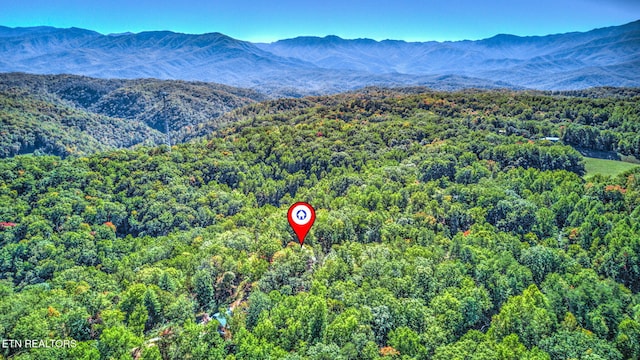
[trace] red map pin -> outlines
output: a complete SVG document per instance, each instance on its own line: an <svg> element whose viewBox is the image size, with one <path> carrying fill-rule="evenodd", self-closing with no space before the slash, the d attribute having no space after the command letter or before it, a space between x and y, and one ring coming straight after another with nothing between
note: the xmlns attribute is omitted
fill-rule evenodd
<svg viewBox="0 0 640 360"><path fill-rule="evenodd" d="M290 207L288 211L288 220L290 225L297 236L300 244L302 246L305 238L315 220L315 211L311 205L307 203L303 202L297 202Z"/></svg>

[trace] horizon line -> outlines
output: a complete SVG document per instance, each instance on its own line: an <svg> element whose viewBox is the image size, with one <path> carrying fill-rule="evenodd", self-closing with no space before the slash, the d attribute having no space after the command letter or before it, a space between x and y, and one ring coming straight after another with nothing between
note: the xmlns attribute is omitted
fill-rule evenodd
<svg viewBox="0 0 640 360"><path fill-rule="evenodd" d="M19 26L12 27L0 24L0 27L12 29L28 29L43 28L67 30L77 29L94 32L103 36L119 36L138 35L144 33L155 33L168 32L176 34L196 36L215 34L226 36L235 40L253 43L261 43L270 44L280 41L301 38L325 39L334 37L345 41L368 40L379 42L392 41L390 42L423 43L436 42L440 43L472 41L479 41L491 39L500 36L512 36L520 38L537 38L574 33L585 33L608 28L625 26L639 22L640 19L618 25L598 27L584 31L572 31L561 33L552 33L541 35L522 35L506 33L498 33L488 37L479 38L473 39L469 38L452 40L436 39L426 40L408 39L404 39L357 37L351 38L333 34L317 35L303 34L292 37L278 38L280 39L268 38L268 39L256 37L251 39L243 39L217 31L197 33L191 33L174 30L165 29L145 30L136 32L132 31L116 32L106 33L91 29L73 26L67 27L59 27L47 25Z"/></svg>

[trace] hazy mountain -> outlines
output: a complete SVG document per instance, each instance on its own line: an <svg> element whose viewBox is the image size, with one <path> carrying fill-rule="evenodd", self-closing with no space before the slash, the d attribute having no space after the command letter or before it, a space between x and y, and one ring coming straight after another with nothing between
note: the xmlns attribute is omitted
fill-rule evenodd
<svg viewBox="0 0 640 360"><path fill-rule="evenodd" d="M302 37L265 44L255 44L234 39L219 33L191 35L165 31L103 35L92 31L74 28L62 29L48 27L18 28L0 27L0 72L18 71L45 74L69 73L104 78L150 78L207 81L254 89L275 96L294 96L344 91L370 85L383 86L423 85L441 89L511 87L521 87L545 89L576 89L594 86L640 86L640 21L624 25L585 32L532 37L501 35L478 41L434 42L375 41L368 39L345 40L335 36L323 37Z"/></svg>
<svg viewBox="0 0 640 360"><path fill-rule="evenodd" d="M387 40L379 42L368 39L345 40L335 36L328 36L323 38L305 37L278 41L270 44L260 44L259 47L279 56L296 58L326 68L363 71L378 74L393 72L421 75L432 74L452 74L505 82L518 86L543 89L572 89L596 86L640 86L640 21L621 26L604 28L582 33L572 33L543 36L521 37L510 35L499 35L479 41L435 42L414 43Z"/></svg>

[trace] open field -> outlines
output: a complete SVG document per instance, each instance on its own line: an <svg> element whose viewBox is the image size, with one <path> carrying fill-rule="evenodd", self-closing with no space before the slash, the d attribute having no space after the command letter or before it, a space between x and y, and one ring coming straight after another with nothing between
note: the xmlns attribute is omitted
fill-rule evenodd
<svg viewBox="0 0 640 360"><path fill-rule="evenodd" d="M615 176L627 170L631 169L640 165L631 163L614 160L610 160L602 159L595 158L585 157L585 162L586 176L590 176L598 174Z"/></svg>

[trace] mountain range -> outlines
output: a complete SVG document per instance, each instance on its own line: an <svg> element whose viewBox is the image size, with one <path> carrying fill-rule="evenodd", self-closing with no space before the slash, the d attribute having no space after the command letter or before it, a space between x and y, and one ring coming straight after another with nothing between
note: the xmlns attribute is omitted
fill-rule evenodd
<svg viewBox="0 0 640 360"><path fill-rule="evenodd" d="M352 90L365 86L425 86L446 90L464 88L524 88L548 90L567 90L601 86L640 87L640 20L628 24L589 31L542 36L521 37L512 35L500 35L477 41L432 42L378 41L367 39L346 40L336 36L318 37L300 37L266 44L241 41L219 33L195 35L161 31L104 35L93 31L75 28L64 29L48 27L14 28L0 27L0 72L23 72L39 74L75 74L103 78L152 78L212 82L253 89L275 97L330 93Z"/></svg>

